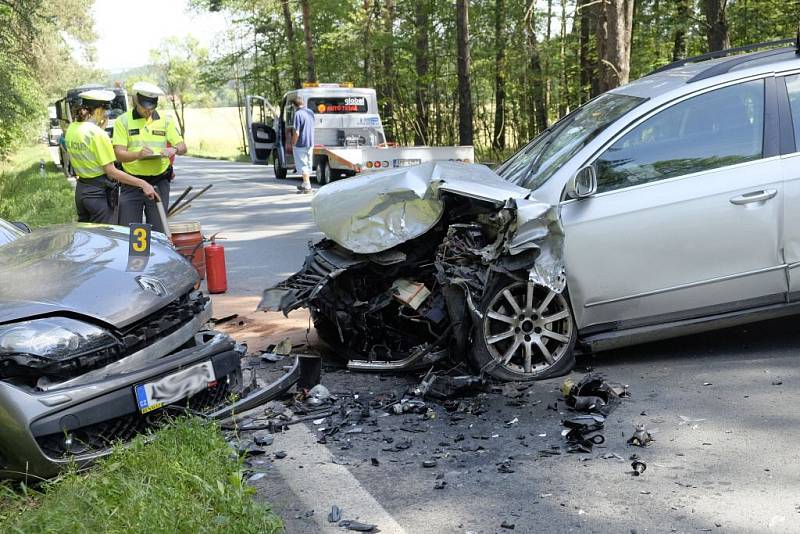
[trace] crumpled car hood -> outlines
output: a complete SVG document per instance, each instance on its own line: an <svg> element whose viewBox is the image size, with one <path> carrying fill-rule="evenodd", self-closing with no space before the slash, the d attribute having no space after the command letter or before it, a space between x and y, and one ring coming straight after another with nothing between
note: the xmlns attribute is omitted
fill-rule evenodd
<svg viewBox="0 0 800 534"><path fill-rule="evenodd" d="M151 255L145 268L139 272L128 271L128 228L105 225L79 225L54 226L34 231L0 247L0 323L24 319L36 315L67 313L87 316L119 328L127 325L159 309L186 292L194 285L198 275L193 267L167 244L154 237L151 243ZM140 275L156 278L163 284L167 294L160 296L141 288L136 279Z"/></svg>
<svg viewBox="0 0 800 534"><path fill-rule="evenodd" d="M444 204L439 198L442 191L501 204L511 199L522 199L529 195L530 191L507 182L484 165L453 162L432 162L411 167L396 169L342 180L323 187L315 195L312 206L317 225L326 236L343 247L356 253L369 254L380 252L422 235L432 228L443 214Z"/></svg>

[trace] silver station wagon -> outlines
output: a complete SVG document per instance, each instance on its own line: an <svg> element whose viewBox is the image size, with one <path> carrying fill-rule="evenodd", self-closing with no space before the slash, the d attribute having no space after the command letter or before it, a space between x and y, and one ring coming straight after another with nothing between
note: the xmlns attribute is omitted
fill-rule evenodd
<svg viewBox="0 0 800 534"><path fill-rule="evenodd" d="M493 172L481 166L452 163L430 164L334 183L319 190L313 204L315 219L327 238L313 245L302 271L265 293L261 308L288 311L309 307L319 334L357 369L401 369L426 366L439 359L464 360L477 369L510 381L561 375L573 367L575 349L597 351L797 313L800 284L800 157L800 59L796 46L767 49L738 55L701 56L678 62L595 98L556 123Z"/></svg>

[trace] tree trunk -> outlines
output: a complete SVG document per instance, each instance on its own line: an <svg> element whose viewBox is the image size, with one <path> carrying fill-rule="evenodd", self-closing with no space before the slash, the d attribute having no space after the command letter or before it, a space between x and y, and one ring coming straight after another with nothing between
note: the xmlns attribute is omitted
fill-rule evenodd
<svg viewBox="0 0 800 534"><path fill-rule="evenodd" d="M310 0L300 0L300 3L302 12L307 64L307 81L312 82L317 82L313 43L311 25Z"/></svg>
<svg viewBox="0 0 800 534"><path fill-rule="evenodd" d="M567 114L571 108L570 93L568 79L568 67L566 55L567 31L567 11L566 0L561 0L561 16L560 27L561 31L560 40L560 57L562 70L561 75L561 90L559 96L559 116L563 116Z"/></svg>
<svg viewBox="0 0 800 534"><path fill-rule="evenodd" d="M686 58L688 53L687 46L687 31L689 27L690 21L691 0L677 0L676 11L676 27L674 33L674 40L672 57L672 61L677 61Z"/></svg>
<svg viewBox="0 0 800 534"><path fill-rule="evenodd" d="M591 10L592 6L588 6L591 0L579 0L577 7L580 22L579 45L579 63L580 89L579 93L581 102L586 101L592 96L591 89L591 85L595 69L590 54L591 18Z"/></svg>
<svg viewBox="0 0 800 534"><path fill-rule="evenodd" d="M423 145L429 143L428 87L429 53L428 27L429 23L429 6L427 1L417 0L415 6L416 45L415 50L416 76L417 81L415 99L417 117L415 131L415 145Z"/></svg>
<svg viewBox="0 0 800 534"><path fill-rule="evenodd" d="M371 54L370 39L372 15L370 0L363 0L363 7L366 18L362 43L363 57L363 78L364 80L363 87L371 87L370 70L370 56Z"/></svg>
<svg viewBox="0 0 800 534"><path fill-rule="evenodd" d="M282 8L289 53L292 72L293 83L295 88L301 88L301 81L299 71L299 66L294 41L294 33L291 10L289 4L289 0L282 0Z"/></svg>
<svg viewBox="0 0 800 534"><path fill-rule="evenodd" d="M548 117L546 97L544 83L544 77L540 57L540 53L535 32L535 21L534 12L535 8L533 3L529 8L525 18L525 25L529 59L530 81L530 85L532 89L531 116L535 121L530 130L532 134L537 134L548 127Z"/></svg>
<svg viewBox="0 0 800 534"><path fill-rule="evenodd" d="M458 59L458 105L459 127L459 145L473 145L473 111L471 95L469 35L468 14L469 0L456 0L457 55Z"/></svg>
<svg viewBox="0 0 800 534"><path fill-rule="evenodd" d="M551 65L550 58L552 30L552 14L553 0L547 0L547 15L545 39L544 43L546 48L544 57L542 63L543 76L542 81L544 85L544 100L546 113L549 113L552 96Z"/></svg>
<svg viewBox="0 0 800 534"><path fill-rule="evenodd" d="M496 151L504 150L506 146L505 123L506 77L506 58L505 54L506 42L505 27L506 19L505 0L495 0L495 45L496 49L495 64L495 104L494 123L492 141L492 146Z"/></svg>
<svg viewBox="0 0 800 534"><path fill-rule="evenodd" d="M701 0L701 4L706 20L706 33L709 50L710 52L722 50L730 48L730 44L728 28L728 24L726 16L727 0Z"/></svg>
<svg viewBox="0 0 800 534"><path fill-rule="evenodd" d="M630 54L634 0L605 0L601 11L602 15L598 29L598 56L600 61L599 90L603 92L628 83L630 71Z"/></svg>
<svg viewBox="0 0 800 534"><path fill-rule="evenodd" d="M395 141L395 132L394 109L395 94L393 81L396 75L394 71L394 49L393 44L394 40L393 29L396 12L394 0L384 0L384 4L386 9L384 20L384 31L387 37L386 43L383 56L383 71L384 89L382 97L384 102L382 114L386 137L387 141Z"/></svg>

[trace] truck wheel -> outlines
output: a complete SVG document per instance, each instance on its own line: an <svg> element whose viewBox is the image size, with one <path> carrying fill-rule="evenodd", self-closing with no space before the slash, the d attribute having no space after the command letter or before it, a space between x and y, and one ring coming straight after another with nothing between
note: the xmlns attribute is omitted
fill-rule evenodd
<svg viewBox="0 0 800 534"><path fill-rule="evenodd" d="M273 166L276 179L280 179L281 180L286 179L287 175L287 170L281 166L280 160L276 151L273 155Z"/></svg>
<svg viewBox="0 0 800 534"><path fill-rule="evenodd" d="M316 173L317 179L317 183L321 185L328 185L331 181L331 170L329 165L327 159L321 157L317 164Z"/></svg>
<svg viewBox="0 0 800 534"><path fill-rule="evenodd" d="M568 373L574 365L575 357L573 351L578 336L570 306L565 294L560 294L529 281L525 282L514 281L506 277L498 277L486 292L480 307L484 319L475 325L471 355L474 364L495 377L504 380L536 380L554 377Z"/></svg>

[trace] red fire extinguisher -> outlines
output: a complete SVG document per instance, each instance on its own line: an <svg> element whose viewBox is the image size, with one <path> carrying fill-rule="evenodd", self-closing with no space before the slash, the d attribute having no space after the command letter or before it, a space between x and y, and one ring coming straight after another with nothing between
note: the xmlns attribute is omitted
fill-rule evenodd
<svg viewBox="0 0 800 534"><path fill-rule="evenodd" d="M211 244L205 247L205 251L207 278L207 288L209 293L223 293L227 291L227 280L224 251L224 247L215 242L217 234L215 234L210 237Z"/></svg>

